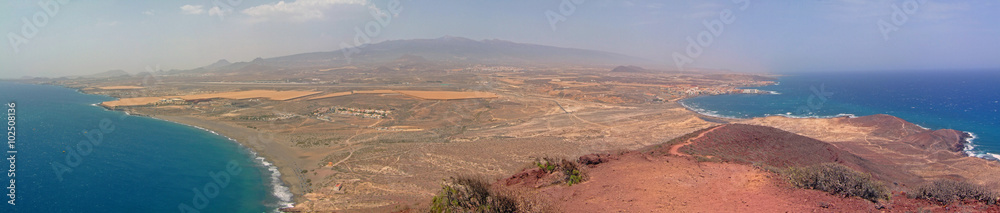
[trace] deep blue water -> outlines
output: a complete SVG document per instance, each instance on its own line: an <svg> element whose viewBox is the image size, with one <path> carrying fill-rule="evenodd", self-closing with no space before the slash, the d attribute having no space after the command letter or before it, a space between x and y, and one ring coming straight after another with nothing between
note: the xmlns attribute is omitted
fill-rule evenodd
<svg viewBox="0 0 1000 213"><path fill-rule="evenodd" d="M974 133L977 137L973 142L973 149L969 152L980 157L996 159L997 155L990 155L985 153L1000 153L1000 78L1000 71L886 72L865 73L859 72L791 74L778 79L779 84L758 88L781 93L776 95L729 95L698 97L680 101L687 107L708 115L744 118L783 115L795 117L827 117L848 114L859 116L878 114L893 115L927 128L935 129L948 128Z"/></svg>
<svg viewBox="0 0 1000 213"><path fill-rule="evenodd" d="M0 212L181 212L180 205L186 205L201 212L272 212L281 202L274 194L271 179L272 174L252 152L227 138L197 128L144 117L128 116L121 112L105 110L92 104L113 99L108 97L82 94L74 90L55 86L31 85L0 82L0 100L6 113L10 101L16 102L16 205L2 204ZM4 177L4 189L9 179ZM7 202L11 198L4 196L3 201ZM205 196L196 195L195 189Z"/></svg>

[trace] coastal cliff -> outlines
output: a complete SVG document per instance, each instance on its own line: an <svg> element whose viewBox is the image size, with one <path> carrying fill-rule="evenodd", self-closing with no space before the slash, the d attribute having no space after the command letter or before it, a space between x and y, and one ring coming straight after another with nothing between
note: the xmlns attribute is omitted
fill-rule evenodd
<svg viewBox="0 0 1000 213"><path fill-rule="evenodd" d="M962 180L984 185L994 189L1000 189L1000 180L995 177L1000 174L1000 163L967 155L963 150L971 135L962 131L946 129L933 130L924 128L896 117L888 115L874 115L859 117L842 117L821 119L813 118L791 118L776 116L747 120L740 123L769 126L826 142L876 163L893 166L900 171L909 172L924 180L947 178L947 179Z"/></svg>

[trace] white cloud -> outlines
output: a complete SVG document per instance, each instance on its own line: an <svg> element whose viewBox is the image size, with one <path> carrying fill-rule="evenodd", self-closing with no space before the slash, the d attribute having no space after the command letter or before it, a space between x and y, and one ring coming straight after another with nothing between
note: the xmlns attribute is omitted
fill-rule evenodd
<svg viewBox="0 0 1000 213"><path fill-rule="evenodd" d="M142 14L150 16L156 15L155 14L154 10L150 10L142 12Z"/></svg>
<svg viewBox="0 0 1000 213"><path fill-rule="evenodd" d="M191 14L195 15L200 14L202 14L206 11L203 9L203 5L184 5L180 7L180 8L184 14Z"/></svg>
<svg viewBox="0 0 1000 213"><path fill-rule="evenodd" d="M306 21L316 19L320 19L325 17L323 10L329 9L335 6L342 5L356 5L363 6L368 4L368 0L295 0L290 2L280 1L276 3L259 5L242 10L242 13L255 18L261 18L265 19L276 18L286 18L295 21Z"/></svg>
<svg viewBox="0 0 1000 213"><path fill-rule="evenodd" d="M232 10L230 9L221 9L220 7L216 6L211 8L208 10L208 15L210 16L214 16L223 17L227 15L232 13Z"/></svg>

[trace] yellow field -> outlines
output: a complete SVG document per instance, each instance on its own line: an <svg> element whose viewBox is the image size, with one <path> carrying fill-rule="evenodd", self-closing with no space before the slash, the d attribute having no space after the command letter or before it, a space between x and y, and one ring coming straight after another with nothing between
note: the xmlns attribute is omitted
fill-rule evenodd
<svg viewBox="0 0 1000 213"><path fill-rule="evenodd" d="M136 89L144 89L144 87L138 86L106 86L104 87L97 87L98 89L107 90L119 90Z"/></svg>
<svg viewBox="0 0 1000 213"><path fill-rule="evenodd" d="M400 94L422 99L431 100L450 100L465 99L488 98L497 98L497 94L486 92L471 92L449 91L425 91L403 90L359 90L359 91L331 93L305 99L308 100L313 100L325 98L343 96L355 94Z"/></svg>
<svg viewBox="0 0 1000 213"><path fill-rule="evenodd" d="M220 93L200 94L195 95L175 96L151 97L125 98L119 100L104 102L100 104L108 107L125 106L139 106L151 104L165 99L178 98L186 100L205 99L219 98L232 99L265 98L273 100L283 101L320 93L317 91L286 91L264 90L251 90L247 91L225 92Z"/></svg>
<svg viewBox="0 0 1000 213"><path fill-rule="evenodd" d="M149 104L157 102L165 98L159 97L139 97L137 98L125 98L113 101L103 102L100 104L108 107L125 106L140 106Z"/></svg>
<svg viewBox="0 0 1000 213"><path fill-rule="evenodd" d="M218 98L231 99L266 98L272 100L284 101L320 93L322 93L317 91L286 91L264 90L250 90L246 91L242 91L176 96L150 97L126 98L118 100L104 102L100 104L108 107L127 106L141 106L155 103L165 99L178 98L185 100L210 99ZM497 94L486 92L435 91L390 90L369 90L365 91L357 91L332 93L306 99L304 100L312 100L356 94L401 94L417 98L429 100L452 100L465 99L488 98L497 98Z"/></svg>
<svg viewBox="0 0 1000 213"><path fill-rule="evenodd" d="M220 93L202 94L195 95L177 96L165 97L168 98L179 98L187 100L200 99L222 98L229 99L234 99L263 98L267 98L273 100L279 100L283 101L314 94L321 93L316 91L285 91L263 90L251 90L247 91L225 92Z"/></svg>
<svg viewBox="0 0 1000 213"><path fill-rule="evenodd" d="M341 92L326 94L319 96L308 98L305 100L313 100L325 98L335 97L349 95L353 94L353 93L349 91L347 92Z"/></svg>
<svg viewBox="0 0 1000 213"><path fill-rule="evenodd" d="M385 94L394 93L398 93L397 91L391 90L368 90L366 91L354 91L354 93L359 94Z"/></svg>

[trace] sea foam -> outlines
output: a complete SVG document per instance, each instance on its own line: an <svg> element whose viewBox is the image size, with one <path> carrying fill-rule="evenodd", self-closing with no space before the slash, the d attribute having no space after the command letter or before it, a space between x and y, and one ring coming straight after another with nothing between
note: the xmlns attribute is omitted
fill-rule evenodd
<svg viewBox="0 0 1000 213"><path fill-rule="evenodd" d="M980 151L976 151L975 148L974 140L978 138L974 133L965 131L968 135L969 133L970 137L966 139L964 146L963 152L969 156L974 157L981 158L989 160L1000 161L1000 154L991 153L987 152Z"/></svg>
<svg viewBox="0 0 1000 213"><path fill-rule="evenodd" d="M289 187L285 186L283 182L280 178L281 174L277 167L272 163L268 162L264 157L259 156L257 152L233 139L229 137L208 129L198 126L175 122L163 119L152 117L155 119L169 122L183 125L195 128L226 138L226 139L235 143L249 152L262 168L266 168L271 174L270 176L271 192L274 197L278 198L277 208L275 208L273 212L280 212L280 208L293 207L293 203L292 199L294 195L291 191Z"/></svg>
<svg viewBox="0 0 1000 213"><path fill-rule="evenodd" d="M801 115L781 114L765 114L764 118L765 117L772 116L779 116L791 118L818 118L822 119L827 118L836 118L841 117L856 118L857 116L853 114L845 113L839 113L841 114L827 116L811 115Z"/></svg>
<svg viewBox="0 0 1000 213"><path fill-rule="evenodd" d="M683 107L687 108L687 109L702 115L713 117L723 118L736 119L742 119L737 117L731 116L726 116L718 114L718 111L714 111L695 107L693 107L689 105L682 101L678 101Z"/></svg>
<svg viewBox="0 0 1000 213"><path fill-rule="evenodd" d="M289 207L293 207L292 197L293 199L293 194L288 187L284 186L280 178L281 174L277 167L268 161L263 157L257 157L255 159L259 160L261 164L271 172L271 176L272 194L279 199L279 208ZM256 155L256 152L253 153Z"/></svg>

